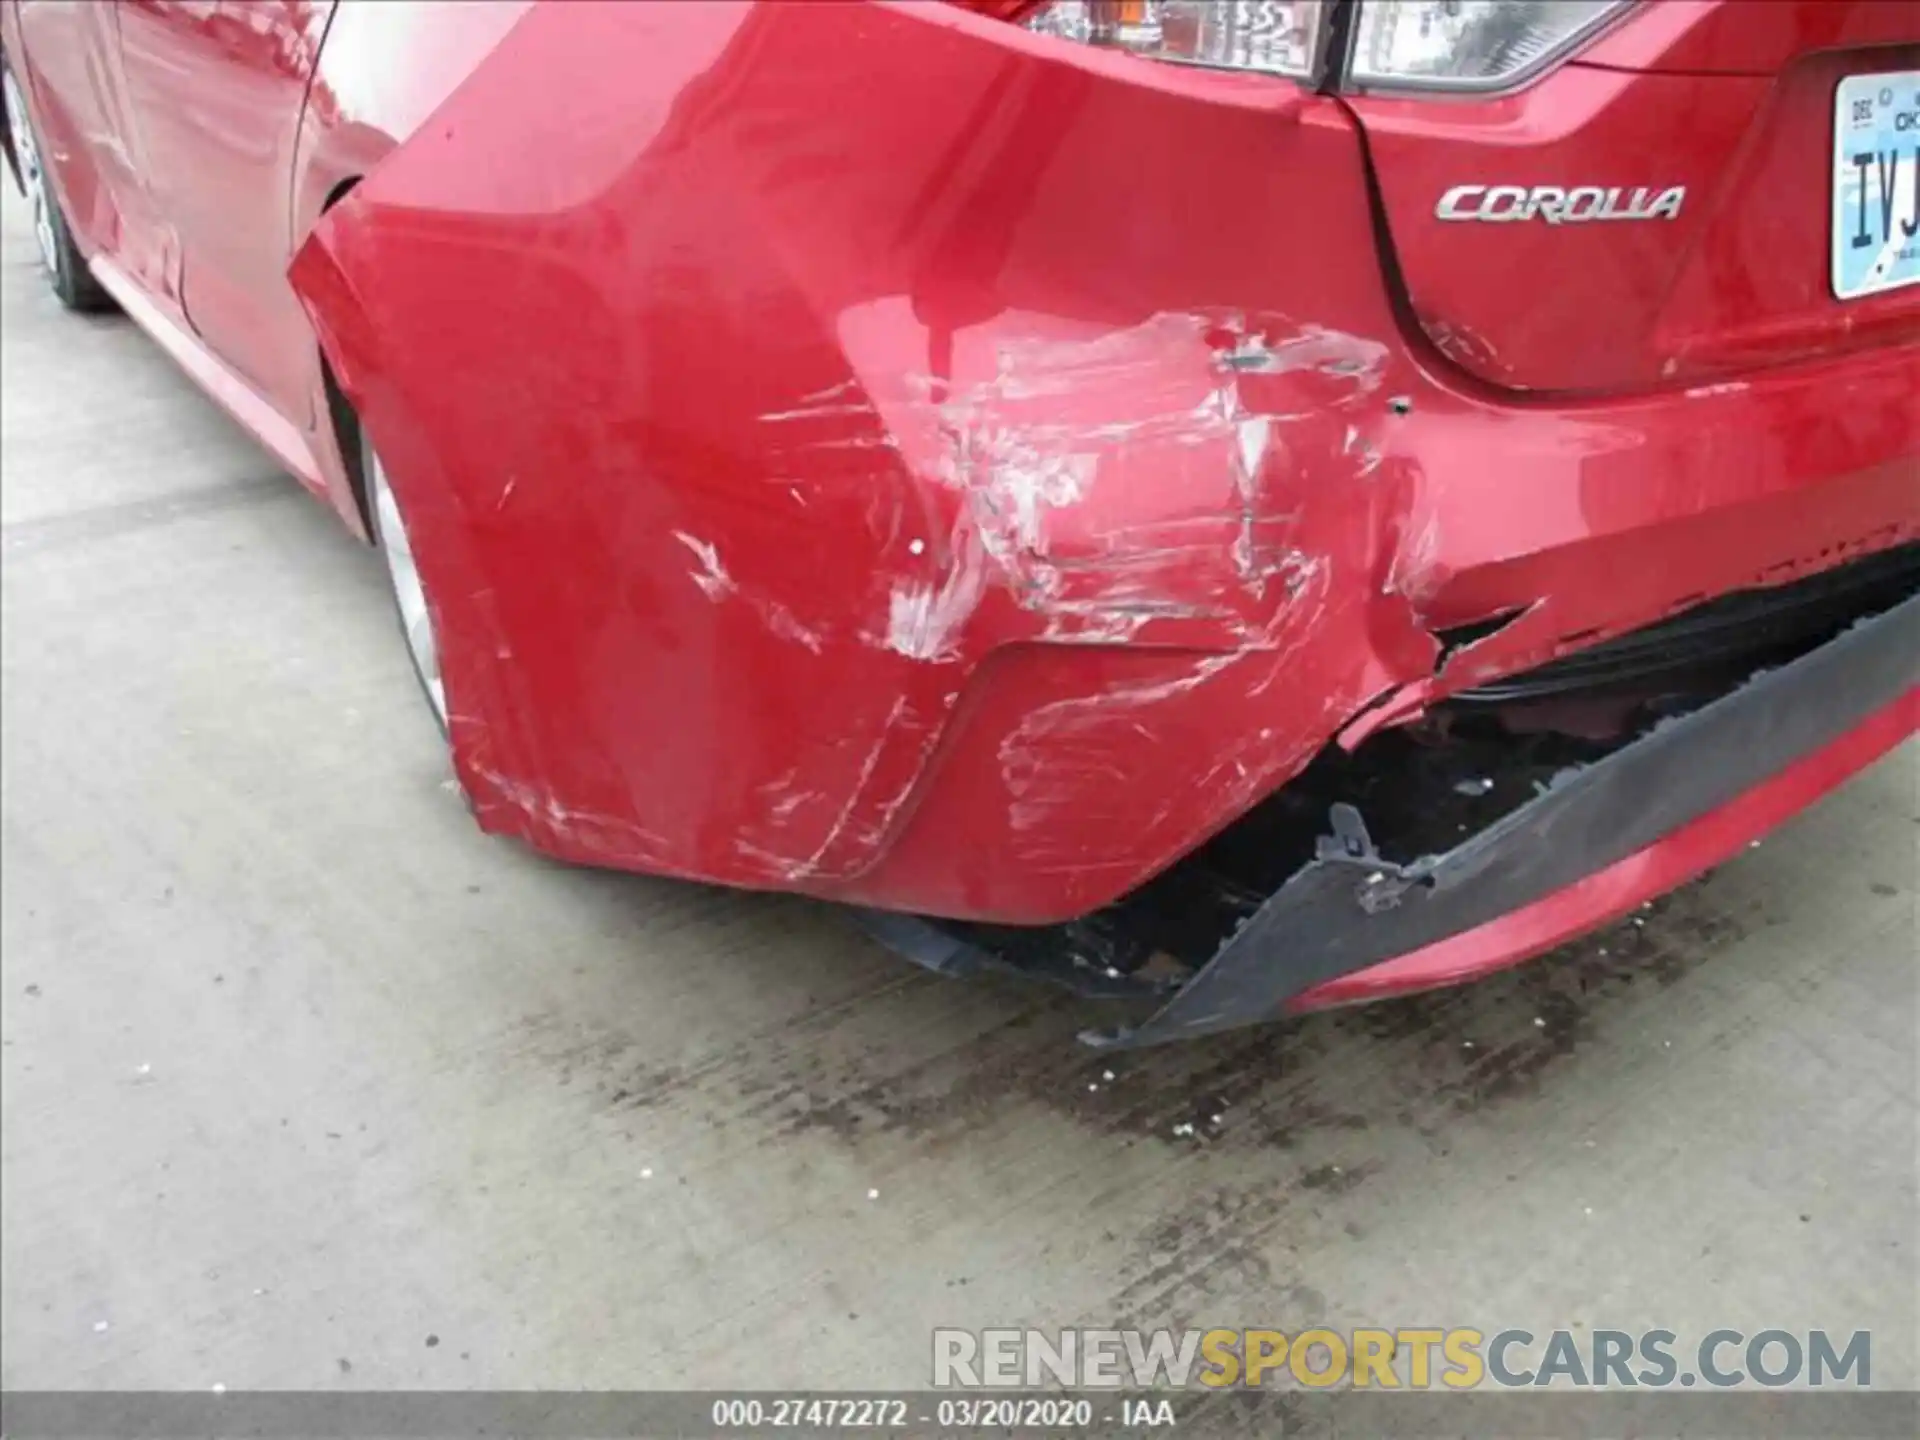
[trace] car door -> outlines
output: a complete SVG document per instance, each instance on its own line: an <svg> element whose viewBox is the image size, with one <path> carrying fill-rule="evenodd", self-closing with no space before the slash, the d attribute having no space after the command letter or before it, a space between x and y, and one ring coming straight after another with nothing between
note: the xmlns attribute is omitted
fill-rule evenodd
<svg viewBox="0 0 1920 1440"><path fill-rule="evenodd" d="M88 255L105 252L166 310L177 314L178 245L146 182L136 137L132 132L120 55L117 8L94 0L19 0L15 13L18 53L9 57L19 84L30 92L41 152L78 243Z"/></svg>
<svg viewBox="0 0 1920 1440"><path fill-rule="evenodd" d="M180 238L181 298L187 321L209 348L285 418L304 428L310 423L313 340L309 324L285 277L292 247L290 180L302 109L334 0L118 0L120 52L133 124L151 192Z"/></svg>

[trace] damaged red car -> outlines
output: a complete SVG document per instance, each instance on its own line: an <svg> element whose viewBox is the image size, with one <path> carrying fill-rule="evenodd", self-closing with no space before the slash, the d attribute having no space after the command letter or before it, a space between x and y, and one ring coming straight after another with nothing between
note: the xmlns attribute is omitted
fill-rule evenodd
<svg viewBox="0 0 1920 1440"><path fill-rule="evenodd" d="M567 860L844 901L895 947L943 971L999 964L1147 1005L1099 1044L1145 1044L1467 978L1544 951L1721 861L1913 732L1920 693L1920 7L1834 0L927 0L923 3L327 3L323 0L0 0L8 151L60 299L122 308L385 558L411 656L478 823Z"/></svg>

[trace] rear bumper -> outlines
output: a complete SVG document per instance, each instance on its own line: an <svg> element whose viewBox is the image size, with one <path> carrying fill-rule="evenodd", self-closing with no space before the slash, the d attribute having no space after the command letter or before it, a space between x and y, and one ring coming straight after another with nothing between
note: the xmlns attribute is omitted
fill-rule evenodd
<svg viewBox="0 0 1920 1440"><path fill-rule="evenodd" d="M594 6L537 5L445 105L321 222L292 275L407 511L443 650L456 766L482 824L563 858L949 917L1038 925L1087 914L1132 891L1284 786L1323 749L1742 587L1785 583L1920 533L1920 348L1865 350L1707 386L1586 400L1505 394L1464 377L1404 330L1380 267L1360 136L1342 104L1284 86L1082 52L948 6ZM1519 616L1471 645L1449 646L1460 627Z"/></svg>
<svg viewBox="0 0 1920 1440"><path fill-rule="evenodd" d="M1920 711L1920 597L1915 597L1588 766L1450 852L1409 865L1393 865L1374 854L1354 811L1337 820L1320 856L1274 894L1195 977L1142 1026L1095 1042L1105 1046L1133 1046L1191 1037L1269 1018L1282 1011L1450 983L1518 960L1679 882L1799 806L1913 731Z"/></svg>
<svg viewBox="0 0 1920 1440"><path fill-rule="evenodd" d="M1727 803L1687 823L1656 842L1544 898L1484 924L1399 957L1324 981L1285 1003L1288 1014L1399 996L1461 983L1524 962L1582 934L1605 925L1724 862L1892 750L1920 728L1920 700L1911 691L1844 736Z"/></svg>

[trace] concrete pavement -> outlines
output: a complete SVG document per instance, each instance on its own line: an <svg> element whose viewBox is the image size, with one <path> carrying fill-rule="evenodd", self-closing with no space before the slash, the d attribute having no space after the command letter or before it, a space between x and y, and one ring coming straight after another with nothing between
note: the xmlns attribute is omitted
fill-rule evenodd
<svg viewBox="0 0 1920 1440"><path fill-rule="evenodd" d="M932 1325L1431 1324L1873 1329L1875 1384L1916 1384L1916 850L1920 753L1910 744L1756 850L1631 923L1477 987L1111 1061L1075 1047L1076 1003L1015 981L943 982L883 953L828 907L557 867L470 824L408 670L376 560L214 408L128 321L65 315L41 283L18 197L7 191L0 281L0 515L4 524L0 1057L4 1382L8 1387L911 1386L925 1382Z"/></svg>

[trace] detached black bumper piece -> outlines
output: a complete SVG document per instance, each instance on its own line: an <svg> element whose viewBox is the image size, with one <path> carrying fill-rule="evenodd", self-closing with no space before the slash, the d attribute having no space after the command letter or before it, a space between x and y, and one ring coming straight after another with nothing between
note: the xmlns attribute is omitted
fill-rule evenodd
<svg viewBox="0 0 1920 1440"><path fill-rule="evenodd" d="M1835 741L1920 683L1920 595L1853 626L1784 665L1759 673L1717 700L1657 726L1604 758L1558 776L1544 792L1444 854L1398 865L1378 855L1355 808L1334 805L1331 836L1321 839L1318 855L1276 890L1160 1010L1136 1028L1082 1038L1098 1048L1129 1048L1198 1036L1274 1017L1288 999L1325 980L1418 950L1538 901L1633 854Z"/></svg>

